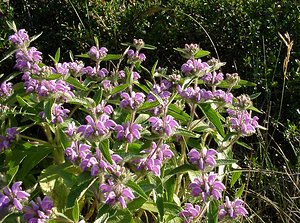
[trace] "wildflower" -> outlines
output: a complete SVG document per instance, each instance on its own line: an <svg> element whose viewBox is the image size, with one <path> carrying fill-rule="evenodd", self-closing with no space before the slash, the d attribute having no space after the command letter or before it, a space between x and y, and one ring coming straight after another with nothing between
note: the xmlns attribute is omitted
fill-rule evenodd
<svg viewBox="0 0 300 223"><path fill-rule="evenodd" d="M28 44L29 42L29 37L26 30L25 29L21 29L19 30L13 35L9 36L9 40L14 44L20 47L22 47Z"/></svg>
<svg viewBox="0 0 300 223"><path fill-rule="evenodd" d="M108 182L100 185L100 190L104 195L105 203L111 205L115 205L118 201L121 206L124 210L127 206L126 202L127 203L128 201L132 201L135 197L130 188L126 187L121 183L116 183L109 179Z"/></svg>
<svg viewBox="0 0 300 223"><path fill-rule="evenodd" d="M200 170L204 170L207 166L214 167L216 164L216 160L215 160L217 152L216 150L212 149L207 150L206 148L203 148L201 152L199 152L195 149L193 149L187 154L189 158L190 163L191 163L197 166Z"/></svg>
<svg viewBox="0 0 300 223"><path fill-rule="evenodd" d="M89 51L88 54L92 60L97 61L101 60L102 59L107 55L108 49L104 47L102 47L99 49L98 47L94 46L92 46Z"/></svg>
<svg viewBox="0 0 300 223"><path fill-rule="evenodd" d="M7 128L6 130L6 134L5 136L1 135L0 136L0 152L2 152L2 150L8 149L13 141L14 141L18 132L17 133L17 128L15 127L11 127L13 128Z"/></svg>
<svg viewBox="0 0 300 223"><path fill-rule="evenodd" d="M79 126L77 132L82 134L83 136L87 138L91 136L92 135L96 136L100 136L108 134L111 129L116 126L116 123L112 120L108 118L110 117L106 114L102 114L99 119L95 120L89 115L85 118L88 123L85 125L83 125Z"/></svg>
<svg viewBox="0 0 300 223"><path fill-rule="evenodd" d="M209 67L209 66L206 62L202 62L201 59L191 59L189 60L181 66L181 71L186 75L193 74L197 75L202 76L206 73L205 72Z"/></svg>
<svg viewBox="0 0 300 223"><path fill-rule="evenodd" d="M211 85L218 85L224 78L223 79L223 74L221 73L217 73L214 71L215 72L205 74L201 79L205 82L204 83Z"/></svg>
<svg viewBox="0 0 300 223"><path fill-rule="evenodd" d="M26 71L30 71L32 73L37 74L41 69L38 65L42 60L42 53L35 48L36 47L32 47L28 49L24 49L27 51L23 52L22 50L17 50L16 55L16 63L15 67L20 70L24 72Z"/></svg>
<svg viewBox="0 0 300 223"><path fill-rule="evenodd" d="M54 104L52 111L51 118L51 123L55 124L56 123L62 123L64 122L63 118L67 118L68 116L68 112L69 114L70 110L66 109L65 110L61 104Z"/></svg>
<svg viewBox="0 0 300 223"><path fill-rule="evenodd" d="M216 174L212 173L208 174L210 175L204 175L200 178L195 178L193 183L190 184L189 187L191 190L191 195L195 197L201 196L204 202L206 202L208 197L212 196L215 200L219 200L222 196L221 194L222 192L225 188L224 184L219 181L216 180L217 176Z"/></svg>
<svg viewBox="0 0 300 223"><path fill-rule="evenodd" d="M165 133L168 136L170 136L174 134L176 130L179 126L178 122L170 115L165 116L167 117L163 117L163 119L161 119L157 117L150 117L148 121L149 121L152 128L152 131L159 134Z"/></svg>
<svg viewBox="0 0 300 223"><path fill-rule="evenodd" d="M0 86L0 97L2 97L7 96L7 97L11 95L12 93L12 89L13 91L12 87L12 83L8 82L10 83L6 83L6 81L4 81Z"/></svg>
<svg viewBox="0 0 300 223"><path fill-rule="evenodd" d="M166 144L163 144L158 147L156 143L154 142L153 141L150 149L143 150L141 153L146 153L149 155L148 156L142 159L135 160L134 163L138 163L138 165L137 169L139 170L144 169L153 172L154 176L159 176L161 172L160 170L162 165L165 160L172 158L174 154L169 148L170 146Z"/></svg>
<svg viewBox="0 0 300 223"><path fill-rule="evenodd" d="M126 140L130 143L136 140L140 139L141 136L140 131L142 130L142 126L139 124L137 124L128 122L122 125L117 125L114 130L116 131L117 135L117 139L119 140L128 139Z"/></svg>
<svg viewBox="0 0 300 223"><path fill-rule="evenodd" d="M218 213L219 220L221 220L225 218L227 216L233 219L237 218L239 216L246 216L248 213L244 206L244 202L240 199L235 199L234 201L230 201L228 197L229 196L226 196L224 204L219 206L219 215Z"/></svg>
<svg viewBox="0 0 300 223"><path fill-rule="evenodd" d="M134 50L130 49L130 51L129 49L127 53L128 57L128 62L131 63L140 62L145 61L146 57L145 54L141 53L140 54L137 50L136 53Z"/></svg>
<svg viewBox="0 0 300 223"><path fill-rule="evenodd" d="M258 126L258 119L260 119L256 116L252 117L251 116L247 111L237 111L230 109L228 109L230 127L235 131L243 134L244 135L250 135L254 133L255 133L256 129Z"/></svg>
<svg viewBox="0 0 300 223"><path fill-rule="evenodd" d="M23 219L28 222L33 223L45 223L49 220L46 219L49 219L52 212L52 208L54 207L52 200L47 196L46 196L42 199L39 197L38 197L36 202L32 201L28 204L30 205L24 207L24 212Z"/></svg>
<svg viewBox="0 0 300 223"><path fill-rule="evenodd" d="M70 124L69 122L67 129L65 131L66 134L70 137L74 136L77 131L77 128L74 121L73 120Z"/></svg>
<svg viewBox="0 0 300 223"><path fill-rule="evenodd" d="M113 107L110 105L106 105L105 101L101 101L100 104L97 105L95 109L95 112L100 114L104 114L104 113L108 115L112 114L114 111Z"/></svg>
<svg viewBox="0 0 300 223"><path fill-rule="evenodd" d="M197 218L201 212L200 206L198 205L192 206L194 205L190 203L186 203L185 205L185 209L184 210L180 212L178 216L182 218L184 221L184 223L189 223L193 222L193 220L197 219Z"/></svg>
<svg viewBox="0 0 300 223"><path fill-rule="evenodd" d="M229 93L222 90L217 90L213 92L213 93L215 99L223 101L223 102L231 104L233 99L233 97L232 93L229 92Z"/></svg>
<svg viewBox="0 0 300 223"><path fill-rule="evenodd" d="M120 103L120 107L124 109L127 108L134 110L140 105L144 103L145 97L146 96L142 93L138 92L137 93L133 91L132 91L130 96L128 93L124 92L120 94L122 101Z"/></svg>
<svg viewBox="0 0 300 223"><path fill-rule="evenodd" d="M21 211L23 207L21 203L21 201L26 200L28 200L28 197L31 195L26 192L22 190L21 186L22 182L20 181L13 183L11 190L7 185L3 190L3 194L0 194L0 209L5 207L9 207L10 208L14 206L17 210Z"/></svg>

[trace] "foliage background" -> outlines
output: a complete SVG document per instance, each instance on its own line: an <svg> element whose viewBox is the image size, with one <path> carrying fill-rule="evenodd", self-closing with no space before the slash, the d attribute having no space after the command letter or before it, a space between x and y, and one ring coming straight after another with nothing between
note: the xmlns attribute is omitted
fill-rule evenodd
<svg viewBox="0 0 300 223"><path fill-rule="evenodd" d="M79 54L88 50L93 44L93 37L97 35L102 46L106 46L112 53L120 51L120 43L131 42L133 38L142 38L145 42L156 46L157 50L147 54L149 64L153 64L158 57L160 64L172 70L173 66L179 68L184 61L174 52L173 47L183 47L185 43L199 43L202 48L211 52L215 58L217 55L205 31L209 34L217 50L220 60L228 62L222 72L238 72L242 78L258 83L255 88L241 89L251 94L261 92L260 96L255 99L255 106L264 111L260 116L261 124L269 129L248 140L252 145L252 150L236 148L242 167L249 169L243 176L247 183L247 200L250 207L254 209L264 222L275 222L287 220L289 216L297 222L300 215L299 189L294 185L299 185L300 155L299 146L300 134L299 130L300 86L299 68L300 48L299 38L300 34L300 6L297 0L266 0L262 1L252 0L245 1L241 0L152 0L136 1L114 0L110 1L98 0L5 0L0 3L0 61L8 51L9 45L7 38L11 33L6 24L7 20L14 20L19 28L26 28L31 35L43 32L42 36L34 44L46 55L54 55L58 47L61 47L62 59L68 61L70 49L74 54ZM294 44L289 66L289 72L284 86L284 78L282 69L286 48L277 33L289 33ZM7 75L13 72L14 57L10 58L1 63L0 73ZM282 114L278 116L283 88L285 89L282 106Z"/></svg>

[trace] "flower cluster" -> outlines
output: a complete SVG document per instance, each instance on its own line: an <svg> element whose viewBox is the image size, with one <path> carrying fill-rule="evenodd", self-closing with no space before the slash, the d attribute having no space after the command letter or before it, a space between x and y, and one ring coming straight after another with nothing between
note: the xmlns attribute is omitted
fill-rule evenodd
<svg viewBox="0 0 300 223"><path fill-rule="evenodd" d="M193 149L187 154L189 159L189 162L195 165L201 170L205 170L208 166L210 167L214 167L216 164L216 160L215 160L217 153L217 151L213 149L209 149L203 148L201 152L200 152L195 149Z"/></svg>
<svg viewBox="0 0 300 223"><path fill-rule="evenodd" d="M161 167L164 161L169 159L173 157L174 153L169 149L170 146L166 144L163 144L159 146L154 142L153 141L151 147L152 148L141 151L142 154L148 154L145 158L136 160L133 162L138 164L137 170L138 169L139 170L144 169L148 171L152 171L155 176L160 176L161 171Z"/></svg>
<svg viewBox="0 0 300 223"><path fill-rule="evenodd" d="M52 110L51 119L51 123L55 124L56 123L62 123L64 122L63 118L67 118L70 111L69 109L65 109L61 104L54 104Z"/></svg>
<svg viewBox="0 0 300 223"><path fill-rule="evenodd" d="M51 201L50 197L45 196L42 200L40 197L38 197L36 202L32 201L30 201L29 205L24 207L24 212L23 219L28 222L33 223L44 223L48 222L48 218L49 219L52 212L52 208L54 207L52 200Z"/></svg>
<svg viewBox="0 0 300 223"><path fill-rule="evenodd" d="M89 51L88 54L92 60L97 61L101 60L102 59L107 55L108 49L104 47L102 47L99 49L98 47L94 46L92 46Z"/></svg>
<svg viewBox="0 0 300 223"><path fill-rule="evenodd" d="M29 37L26 30L25 29L21 29L19 30L14 34L10 36L9 35L9 40L14 44L19 46L22 47L28 44L29 42Z"/></svg>
<svg viewBox="0 0 300 223"><path fill-rule="evenodd" d="M0 97L7 97L11 95L13 90L12 87L12 83L8 82L7 84L5 80L0 86Z"/></svg>
<svg viewBox="0 0 300 223"><path fill-rule="evenodd" d="M137 124L128 122L122 125L116 125L114 129L116 133L116 136L118 140L122 140L127 139L127 142L130 143L141 138L141 134L140 131L142 130L142 126L139 124Z"/></svg>
<svg viewBox="0 0 300 223"><path fill-rule="evenodd" d="M214 71L214 72L207 73L201 78L204 82L205 84L212 85L216 85L218 84L224 79L223 74L224 73L218 73Z"/></svg>
<svg viewBox="0 0 300 223"><path fill-rule="evenodd" d="M197 219L197 216L198 218L201 212L201 209L199 205L192 206L194 205L190 203L186 203L185 206L184 210L180 212L178 216L182 218L184 222L185 223L190 223Z"/></svg>
<svg viewBox="0 0 300 223"><path fill-rule="evenodd" d="M202 60L200 59L191 59L189 60L181 66L181 71L186 75L190 75L203 76L206 72L209 67L209 66L206 62L202 62Z"/></svg>
<svg viewBox="0 0 300 223"><path fill-rule="evenodd" d="M20 211L23 209L23 205L20 203L24 200L28 200L28 197L31 195L26 192L22 190L21 186L22 182L20 181L18 181L13 184L11 188L10 189L7 185L3 190L3 194L0 193L0 210L3 208L7 207L11 208L14 207L18 210Z"/></svg>
<svg viewBox="0 0 300 223"><path fill-rule="evenodd" d="M6 130L6 134L5 136L1 135L0 136L0 152L2 152L4 150L9 148L11 144L15 139L17 134L18 133L17 128L13 127L11 128L7 128Z"/></svg>
<svg viewBox="0 0 300 223"><path fill-rule="evenodd" d="M190 184L189 187L191 190L191 195L195 197L201 196L204 202L206 202L208 197L212 196L214 200L219 200L222 196L222 192L225 188L224 184L221 182L216 180L217 176L218 175L212 172L208 174L210 175L204 175L200 178L195 178L193 183Z"/></svg>
<svg viewBox="0 0 300 223"><path fill-rule="evenodd" d="M175 132L176 130L179 126L178 122L170 115L167 115L161 119L157 117L151 116L153 117L150 117L148 121L149 121L153 132L159 134L164 134L168 136L172 136Z"/></svg>
<svg viewBox="0 0 300 223"><path fill-rule="evenodd" d="M91 136L96 136L94 137L101 136L108 134L116 125L116 123L112 120L110 119L108 115L104 114L102 114L99 119L96 119L96 120L89 115L85 118L88 124L79 126L77 132L83 134L81 135L87 138L88 138Z"/></svg>
<svg viewBox="0 0 300 223"><path fill-rule="evenodd" d="M134 110L140 105L144 103L145 99L145 95L142 93L133 91L129 94L125 92L124 92L120 94L122 101L120 103L120 107L124 109L130 109Z"/></svg>
<svg viewBox="0 0 300 223"><path fill-rule="evenodd" d="M131 49L129 49L127 53L128 57L128 61L129 63L133 63L145 61L146 57L145 54L141 53L140 53L137 51L135 51Z"/></svg>
<svg viewBox="0 0 300 223"><path fill-rule="evenodd" d="M105 203L111 205L115 205L118 201L119 203L123 209L127 207L126 203L129 201L132 201L135 197L130 188L124 186L123 184L117 183L109 179L108 182L100 185L100 190L104 195Z"/></svg>
<svg viewBox="0 0 300 223"><path fill-rule="evenodd" d="M179 85L177 86L177 90L181 97L187 100L191 101L195 103L197 103L213 99L214 98L214 94L209 90L198 88L200 87L192 88L194 87L189 87L185 89L181 89L183 88Z"/></svg>
<svg viewBox="0 0 300 223"><path fill-rule="evenodd" d="M258 118L257 116L251 117L251 116L248 111L242 110L243 111L237 110L228 109L227 111L229 115L229 119L230 127L235 131L244 135L250 135L254 133L255 133L256 129L258 126Z"/></svg>
<svg viewBox="0 0 300 223"><path fill-rule="evenodd" d="M244 202L240 199L235 199L234 201L230 201L228 197L229 196L226 196L224 205L220 205L219 207L219 211L218 216L220 221L221 220L225 218L227 216L232 219L234 219L238 217L239 216L246 216L248 213L244 206Z"/></svg>

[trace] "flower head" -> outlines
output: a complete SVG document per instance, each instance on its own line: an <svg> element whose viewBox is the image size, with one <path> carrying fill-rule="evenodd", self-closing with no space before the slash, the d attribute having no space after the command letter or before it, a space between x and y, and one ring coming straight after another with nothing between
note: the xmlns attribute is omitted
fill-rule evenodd
<svg viewBox="0 0 300 223"><path fill-rule="evenodd" d="M23 219L28 222L33 223L46 223L47 221L47 219L49 219L52 212L52 208L54 207L52 200L48 197L47 196L42 199L39 197L38 197L36 202L32 201L28 204L30 205L24 207L24 212Z"/></svg>
<svg viewBox="0 0 300 223"><path fill-rule="evenodd" d="M201 152L199 152L195 149L193 149L187 154L189 158L190 163L191 163L197 166L200 170L204 170L205 168L209 166L212 167L216 165L216 160L215 160L217 153L217 151L213 149L206 150L208 149L204 148L203 148Z"/></svg>
<svg viewBox="0 0 300 223"><path fill-rule="evenodd" d="M18 181L13 184L11 188L10 189L7 185L3 190L3 194L0 194L0 209L6 207L10 207L8 208L14 207L18 210L21 211L23 207L24 206L20 203L24 200L28 200L28 197L31 195L26 192L22 190L21 186L22 182L20 181Z"/></svg>
<svg viewBox="0 0 300 223"><path fill-rule="evenodd" d="M218 217L219 215L219 220L221 220L225 218L227 216L232 219L234 219L238 217L239 216L246 216L248 213L244 206L244 202L240 199L235 199L234 201L230 201L228 197L229 196L226 196L225 201L225 203L219 206L219 212Z"/></svg>
<svg viewBox="0 0 300 223"><path fill-rule="evenodd" d="M194 220L198 217L201 212L201 209L199 205L192 206L194 205L190 203L186 203L185 206L184 210L179 213L179 217L181 217L183 219L184 223L189 223L194 221L192 220Z"/></svg>

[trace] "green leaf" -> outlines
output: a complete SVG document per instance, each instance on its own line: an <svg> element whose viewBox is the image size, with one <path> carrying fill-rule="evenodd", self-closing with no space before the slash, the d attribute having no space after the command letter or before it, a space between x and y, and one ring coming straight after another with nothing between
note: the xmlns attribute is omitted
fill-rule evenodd
<svg viewBox="0 0 300 223"><path fill-rule="evenodd" d="M111 95L113 95L122 91L126 89L129 85L127 84L123 84L118 86L117 86L112 90Z"/></svg>
<svg viewBox="0 0 300 223"><path fill-rule="evenodd" d="M31 148L24 152L24 153L26 156L23 162L22 161L22 166L19 170L18 172L18 176L22 179L24 179L26 178L28 173L38 164L49 155L52 151L52 149L47 147L46 148L44 144L43 146L32 146Z"/></svg>
<svg viewBox="0 0 300 223"><path fill-rule="evenodd" d="M146 101L143 105L138 108L138 111L149 110L153 108L158 106L159 104L159 102L157 101L150 102Z"/></svg>
<svg viewBox="0 0 300 223"><path fill-rule="evenodd" d="M79 179L81 175L87 175L89 176L84 176L84 180L78 180L78 184L75 184L71 189L67 199L67 208L70 208L74 206L76 200L80 200L84 195L89 188L95 183L98 178L90 176L90 174L86 172L84 172L78 176Z"/></svg>
<svg viewBox="0 0 300 223"><path fill-rule="evenodd" d="M166 181L164 185L166 190L167 201L169 202L173 202L174 193L175 189L175 180L176 180L175 176L170 177L167 181Z"/></svg>
<svg viewBox="0 0 300 223"><path fill-rule="evenodd" d="M102 99L103 94L103 90L101 87L99 90L98 88L95 92L94 97L93 95L93 100L94 100L96 105L98 105Z"/></svg>
<svg viewBox="0 0 300 223"><path fill-rule="evenodd" d="M164 212L165 214L164 205L164 200L162 196L160 195L157 197L156 204L159 214L160 220L160 222L163 222Z"/></svg>
<svg viewBox="0 0 300 223"><path fill-rule="evenodd" d="M58 48L55 55L55 59L56 63L58 63L60 59L60 48Z"/></svg>
<svg viewBox="0 0 300 223"><path fill-rule="evenodd" d="M244 182L242 185L236 193L235 197L238 198L240 198L241 197L245 187L245 186Z"/></svg>
<svg viewBox="0 0 300 223"><path fill-rule="evenodd" d="M188 137L195 138L200 138L200 134L195 133L187 130L186 129L178 128L175 133L177 135Z"/></svg>
<svg viewBox="0 0 300 223"><path fill-rule="evenodd" d="M234 171L232 175L232 177L230 183L230 187L232 188L240 177L242 173L242 171Z"/></svg>
<svg viewBox="0 0 300 223"><path fill-rule="evenodd" d="M213 200L209 202L208 215L208 223L217 223L218 221L218 209L219 211L218 202L215 200Z"/></svg>
<svg viewBox="0 0 300 223"><path fill-rule="evenodd" d="M0 61L0 63L1 63L7 59L14 54L17 50L15 50L17 49L13 50L7 53Z"/></svg>
<svg viewBox="0 0 300 223"><path fill-rule="evenodd" d="M189 164L184 164L180 166L175 168L176 169L169 170L171 171L166 172L166 176L170 175L179 174L177 173L182 173L192 170L196 170L198 169L194 166Z"/></svg>
<svg viewBox="0 0 300 223"><path fill-rule="evenodd" d="M158 62L158 61L157 59L153 66L151 70L151 73L153 79L154 77L154 76Z"/></svg>
<svg viewBox="0 0 300 223"><path fill-rule="evenodd" d="M42 34L43 32L40 33L35 35L30 38L30 42L32 42L39 38Z"/></svg>
<svg viewBox="0 0 300 223"><path fill-rule="evenodd" d="M152 46L154 45L144 44L143 49L154 50L158 48L154 46Z"/></svg>
<svg viewBox="0 0 300 223"><path fill-rule="evenodd" d="M211 53L209 51L201 50L199 50L194 56L194 58L197 58L195 59L200 58L206 56L207 56Z"/></svg>
<svg viewBox="0 0 300 223"><path fill-rule="evenodd" d="M106 223L107 222L109 218L109 214L108 213L104 213L101 217L95 220L94 223Z"/></svg>
<svg viewBox="0 0 300 223"><path fill-rule="evenodd" d="M240 80L238 83L238 85L243 86L248 86L253 87L257 85L258 84L248 81L244 80Z"/></svg>
<svg viewBox="0 0 300 223"><path fill-rule="evenodd" d="M145 92L145 93L149 94L150 90L147 86L144 85L139 83L140 82L135 82L133 83Z"/></svg>
<svg viewBox="0 0 300 223"><path fill-rule="evenodd" d="M202 111L207 118L216 128L219 133L224 137L225 135L224 128L220 120L219 115L211 106L212 105L205 103L201 103L203 104L199 104L199 106Z"/></svg>
<svg viewBox="0 0 300 223"><path fill-rule="evenodd" d="M187 121L191 119L191 118L187 113L180 109L175 105L174 104L170 104L168 108L169 110L168 109L168 114L172 115L175 119L183 121Z"/></svg>
<svg viewBox="0 0 300 223"><path fill-rule="evenodd" d="M137 184L133 181L129 180L127 184L125 184L134 190L134 192L135 192L141 196L143 198L147 200L148 198L148 197L142 188Z"/></svg>
<svg viewBox="0 0 300 223"><path fill-rule="evenodd" d="M249 109L258 113L262 114L264 113L257 108L253 106L250 106Z"/></svg>
<svg viewBox="0 0 300 223"><path fill-rule="evenodd" d="M27 103L23 98L24 97L20 97L18 94L16 97L16 98L21 107L31 107L32 109L32 106Z"/></svg>
<svg viewBox="0 0 300 223"><path fill-rule="evenodd" d="M225 165L230 165L238 162L238 160L234 159L220 159L216 160L216 166Z"/></svg>
<svg viewBox="0 0 300 223"><path fill-rule="evenodd" d="M122 54L107 54L105 58L102 59L102 61L118 60L122 57Z"/></svg>
<svg viewBox="0 0 300 223"><path fill-rule="evenodd" d="M250 99L253 100L257 98L261 95L261 92L260 92L250 95Z"/></svg>
<svg viewBox="0 0 300 223"><path fill-rule="evenodd" d="M253 150L251 146L244 142L238 141L236 143L241 146L249 150Z"/></svg>
<svg viewBox="0 0 300 223"><path fill-rule="evenodd" d="M143 123L149 119L150 115L148 114L141 114L135 119L135 123L139 124Z"/></svg>
<svg viewBox="0 0 300 223"><path fill-rule="evenodd" d="M100 150L105 158L106 158L107 161L112 164L112 160L110 152L110 143L109 139L106 139L100 142L101 147L100 145Z"/></svg>
<svg viewBox="0 0 300 223"><path fill-rule="evenodd" d="M74 206L72 210L72 216L74 221L77 222L79 221L79 217L80 213L79 206L77 198L74 205Z"/></svg>
<svg viewBox="0 0 300 223"><path fill-rule="evenodd" d="M91 57L87 54L81 54L79 55L75 55L75 57L84 58L89 58Z"/></svg>
<svg viewBox="0 0 300 223"><path fill-rule="evenodd" d="M70 76L66 79L66 82L75 87L81 90L87 91L86 90L88 89L82 85L78 80L79 79L74 78Z"/></svg>

